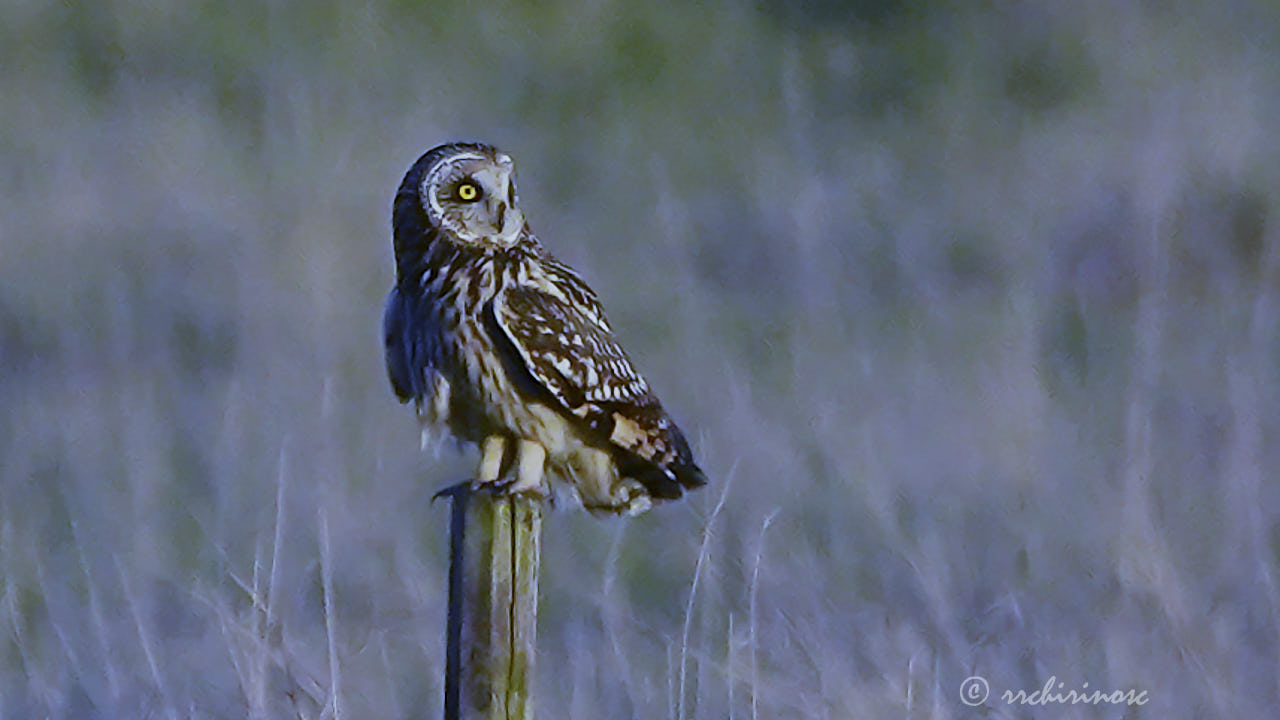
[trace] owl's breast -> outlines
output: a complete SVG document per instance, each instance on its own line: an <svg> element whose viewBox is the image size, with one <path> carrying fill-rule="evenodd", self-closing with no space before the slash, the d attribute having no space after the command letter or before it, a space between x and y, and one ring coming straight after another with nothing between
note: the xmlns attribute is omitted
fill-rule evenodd
<svg viewBox="0 0 1280 720"><path fill-rule="evenodd" d="M538 412L531 409L536 400L521 361L492 319L491 302L505 283L518 282L523 271L511 262L487 256L469 258L458 256L450 267L439 267L424 277L424 294L429 297L441 329L439 366L451 389L445 421L451 433L463 440L478 442L493 434L512 435L550 443L564 431L559 428L547 429Z"/></svg>

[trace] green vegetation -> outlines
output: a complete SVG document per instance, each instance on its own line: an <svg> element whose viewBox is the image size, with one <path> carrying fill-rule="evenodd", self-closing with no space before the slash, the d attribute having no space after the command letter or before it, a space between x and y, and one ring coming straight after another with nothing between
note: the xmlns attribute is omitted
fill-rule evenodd
<svg viewBox="0 0 1280 720"><path fill-rule="evenodd" d="M714 484L689 500L623 523L558 511L544 519L537 695L542 718L948 718L980 715L960 702L960 681L975 673L990 680L989 708L1003 717L1002 690L1037 690L1053 675L1071 688L1147 690L1141 717L1267 717L1280 700L1280 235L1280 148L1274 128L1280 102L1280 7L1270 3L716 2L685 7L628 3L280 3L10 3L0 9L0 651L0 718L301 717L403 718L440 712L448 510L427 499L471 470L472 452L420 453L412 413L394 402L383 373L379 332L382 299L391 281L389 203L405 169L428 147L449 139L486 139L516 157L525 212L546 244L599 290L624 341L691 439ZM1119 708L1030 708L1035 717L1120 717Z"/></svg>

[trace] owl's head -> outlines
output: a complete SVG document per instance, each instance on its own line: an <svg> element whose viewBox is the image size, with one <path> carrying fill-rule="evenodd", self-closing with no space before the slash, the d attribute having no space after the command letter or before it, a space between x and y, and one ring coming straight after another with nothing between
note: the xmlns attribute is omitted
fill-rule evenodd
<svg viewBox="0 0 1280 720"><path fill-rule="evenodd" d="M523 215L518 206L514 177L514 163L509 156L488 145L473 143L456 143L437 147L422 156L406 178L402 192L414 192L429 226L444 231L446 236L458 242L483 246L509 247L518 241L525 224Z"/></svg>

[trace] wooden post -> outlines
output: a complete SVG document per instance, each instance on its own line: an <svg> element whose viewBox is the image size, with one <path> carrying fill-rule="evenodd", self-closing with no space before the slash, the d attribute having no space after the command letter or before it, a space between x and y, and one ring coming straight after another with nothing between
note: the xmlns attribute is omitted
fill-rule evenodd
<svg viewBox="0 0 1280 720"><path fill-rule="evenodd" d="M469 492L463 485L441 493L451 495L454 505L451 541L450 595L445 712L446 720L534 720L533 690L541 526L541 502L535 498Z"/></svg>

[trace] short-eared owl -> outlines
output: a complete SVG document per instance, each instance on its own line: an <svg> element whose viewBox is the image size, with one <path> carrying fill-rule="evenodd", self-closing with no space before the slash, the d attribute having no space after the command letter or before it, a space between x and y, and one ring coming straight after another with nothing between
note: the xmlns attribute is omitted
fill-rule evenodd
<svg viewBox="0 0 1280 720"><path fill-rule="evenodd" d="M599 513L636 514L656 500L672 499L707 482L682 434L619 345L594 292L569 268L553 259L531 232L517 203L512 158L485 144L457 143L438 146L420 157L407 173L394 199L393 221L396 282L387 299L384 317L386 364L393 389L402 402L413 401L423 422L445 426L457 438L481 446L477 484L497 483L508 492L540 491L546 469L572 485L586 508Z"/></svg>

